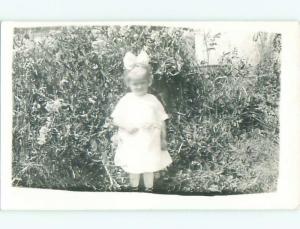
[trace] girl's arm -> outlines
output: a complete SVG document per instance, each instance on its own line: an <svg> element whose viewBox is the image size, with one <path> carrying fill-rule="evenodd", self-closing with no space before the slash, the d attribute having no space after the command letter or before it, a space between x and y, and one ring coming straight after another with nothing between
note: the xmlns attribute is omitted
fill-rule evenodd
<svg viewBox="0 0 300 229"><path fill-rule="evenodd" d="M124 125L116 119L114 117L113 121L113 125L117 126L117 127L126 131L131 134L133 134L139 130L136 128L131 128L127 126Z"/></svg>
<svg viewBox="0 0 300 229"><path fill-rule="evenodd" d="M167 150L167 146L166 135L166 126L165 121L162 122L161 133L161 146L162 150Z"/></svg>

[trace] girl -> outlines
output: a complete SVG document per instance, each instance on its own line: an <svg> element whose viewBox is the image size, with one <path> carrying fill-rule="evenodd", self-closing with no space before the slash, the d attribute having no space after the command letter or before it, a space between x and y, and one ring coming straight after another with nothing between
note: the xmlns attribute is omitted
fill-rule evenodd
<svg viewBox="0 0 300 229"><path fill-rule="evenodd" d="M154 95L148 93L148 89L152 82L151 66L149 64L149 56L143 51L137 56L129 52L127 52L123 60L125 69L124 79L131 92L122 97L117 104L112 114L113 122L118 128L118 143L115 156L115 164L122 167L125 171L129 173L130 183L132 190L138 191L140 176L143 176L145 191L153 191L154 172L164 169L171 164L172 160L167 150L166 133L165 121L168 117L162 105Z"/></svg>

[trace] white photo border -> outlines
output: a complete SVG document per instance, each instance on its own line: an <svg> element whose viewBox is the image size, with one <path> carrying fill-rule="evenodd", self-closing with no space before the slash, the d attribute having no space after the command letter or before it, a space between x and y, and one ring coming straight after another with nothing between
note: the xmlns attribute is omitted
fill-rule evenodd
<svg viewBox="0 0 300 229"><path fill-rule="evenodd" d="M136 210L141 209L146 210L207 209L294 209L298 207L300 195L300 124L300 31L299 22L180 22L124 22L5 22L1 24L1 209L6 210L115 210L119 209ZM142 193L94 192L84 192L29 188L12 187L12 105L12 47L13 29L19 27L64 26L78 26L93 25L155 25L200 28L212 28L219 31L256 32L254 31L274 32L282 34L280 106L280 155L278 187L277 191L273 193L249 194L222 196L188 196Z"/></svg>

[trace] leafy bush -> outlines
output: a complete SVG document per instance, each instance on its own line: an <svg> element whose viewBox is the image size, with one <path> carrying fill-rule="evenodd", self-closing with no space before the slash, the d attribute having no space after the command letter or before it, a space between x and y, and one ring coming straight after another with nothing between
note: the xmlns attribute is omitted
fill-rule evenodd
<svg viewBox="0 0 300 229"><path fill-rule="evenodd" d="M278 109L280 62L280 36L276 34L261 34L257 36L271 38L272 44L265 39L260 39L260 47L264 47L264 55L257 66L252 66L238 56L236 49L220 58L219 66L200 65L195 59L194 42L194 34L192 29L145 26L92 26L90 27L60 27L16 29L14 39L13 82L14 101L13 132L13 185L18 186L76 190L119 191L125 190L128 183L127 175L113 164L114 146L111 140L116 130L111 124L110 115L117 101L127 90L122 80L123 66L122 59L127 51L139 52L143 47L150 56L153 69L154 81L150 91L162 101L171 117L168 123L168 134L169 150L174 161L169 169L158 174L156 183L158 192L205 194L269 192L276 189L278 165Z"/></svg>

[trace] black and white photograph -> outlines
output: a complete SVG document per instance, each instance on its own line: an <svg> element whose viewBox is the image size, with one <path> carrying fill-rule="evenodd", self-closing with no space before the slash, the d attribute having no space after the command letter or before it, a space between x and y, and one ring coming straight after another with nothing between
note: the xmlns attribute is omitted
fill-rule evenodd
<svg viewBox="0 0 300 229"><path fill-rule="evenodd" d="M211 197L277 193L280 174L280 100L282 80L282 32L263 30L239 30L199 26L140 24L102 24L79 25L15 26L12 31L11 72L12 99L11 136L11 172L10 183L13 188L89 193L141 193L154 196L196 196Z"/></svg>

